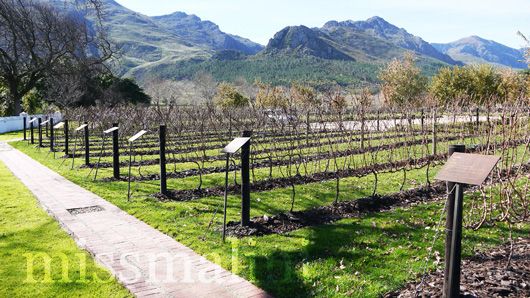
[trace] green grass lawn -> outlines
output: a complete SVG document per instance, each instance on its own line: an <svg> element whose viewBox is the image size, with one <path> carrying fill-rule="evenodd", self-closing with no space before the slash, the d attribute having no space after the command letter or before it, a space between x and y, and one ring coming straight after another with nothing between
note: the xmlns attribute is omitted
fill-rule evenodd
<svg viewBox="0 0 530 298"><path fill-rule="evenodd" d="M15 142L14 146L74 182L96 193L131 214L172 237L225 268L244 277L278 297L376 297L398 288L421 273L443 205L439 203L424 204L392 211L366 215L361 218L344 219L332 224L305 228L282 235L272 235L239 239L229 238L227 243L222 244L219 230L223 214L218 214L210 231L205 231L214 211L222 202L222 197L211 197L188 202L160 202L149 196L158 189L158 181L134 184L135 196L129 203L126 199L127 184L123 182L104 183L85 178L89 169L69 170L68 166L59 167L61 160L50 158L45 150L39 151L23 142ZM500 223L495 225L485 226L478 231L464 230L463 254L468 257L476 249L482 249L505 242L509 234L507 225ZM290 202L290 191L287 187L253 194L251 216L269 215L288 210ZM329 203L334 199L334 181L297 186L296 210ZM370 175L362 178L346 178L341 180L341 200L353 200L370 194L374 178ZM379 193L390 193L398 190L402 179L402 173L379 174ZM425 169L408 171L405 189L426 182ZM240 199L236 196L229 196L227 220L238 220L240 216ZM530 230L528 224L515 224L513 232L515 236L528 236ZM438 237L433 250L443 257L443 237ZM434 269L435 256L428 261L429 268ZM431 175L435 175L436 169L431 169Z"/></svg>
<svg viewBox="0 0 530 298"><path fill-rule="evenodd" d="M61 229L58 223L39 207L37 202L28 189L6 168L4 164L0 163L0 297L131 297L130 293L113 278L110 273L95 263L88 253L79 249L69 235ZM68 271L63 276L61 258L66 259ZM46 269L44 258L51 258L50 270Z"/></svg>
<svg viewBox="0 0 530 298"><path fill-rule="evenodd" d="M0 134L0 141L6 141L15 139L19 139L23 138L23 131L16 131L12 132L4 133ZM28 132L28 136L29 138L29 134Z"/></svg>

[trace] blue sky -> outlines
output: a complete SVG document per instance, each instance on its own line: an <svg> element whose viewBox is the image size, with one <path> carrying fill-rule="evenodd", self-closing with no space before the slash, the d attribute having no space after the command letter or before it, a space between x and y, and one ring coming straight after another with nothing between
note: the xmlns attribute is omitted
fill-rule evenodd
<svg viewBox="0 0 530 298"><path fill-rule="evenodd" d="M428 42L448 42L471 35L476 35L503 43L509 46L519 48L524 45L521 39L515 34L518 30L530 36L530 0L399 0L370 0L366 1L348 0L271 0L261 1L239 0L115 0L126 7L150 16L168 14L175 11L181 11L199 16L204 20L209 20L219 25L223 31L245 37L265 45L275 33L286 26L302 24L311 27L319 27L329 20L362 20L377 15L398 26L406 29L411 33L420 36Z"/></svg>

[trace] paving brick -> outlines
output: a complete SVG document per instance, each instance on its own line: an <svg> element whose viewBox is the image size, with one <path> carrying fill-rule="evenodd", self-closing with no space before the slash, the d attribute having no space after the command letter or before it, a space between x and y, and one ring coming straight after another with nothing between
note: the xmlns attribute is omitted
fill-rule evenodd
<svg viewBox="0 0 530 298"><path fill-rule="evenodd" d="M17 150L0 141L0 159L26 186L36 197L43 208L75 239L79 246L88 251L98 262L104 266L137 297L217 297L270 297L267 293L250 283L202 257L187 247L123 211L116 206L66 179ZM67 209L86 207L96 205L103 207L104 211L74 215L70 214ZM166 277L166 265L173 266L173 279L169 281L155 277ZM148 260L151 255L158 255L153 264ZM150 276L150 266L155 266L155 276ZM171 264L165 256L174 256ZM133 273L136 279L127 278ZM203 277L206 281L199 279Z"/></svg>

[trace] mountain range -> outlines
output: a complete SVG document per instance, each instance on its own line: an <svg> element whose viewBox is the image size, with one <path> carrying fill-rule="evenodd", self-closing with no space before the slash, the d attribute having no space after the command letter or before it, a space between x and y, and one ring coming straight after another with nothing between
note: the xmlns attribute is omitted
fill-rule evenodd
<svg viewBox="0 0 530 298"><path fill-rule="evenodd" d="M428 73L432 73L444 65L460 65L472 63L485 63L514 68L527 68L523 61L523 51L474 36L445 44L432 44L376 16L363 21L329 21L319 28L310 28L302 25L286 27L278 32L263 46L248 39L223 32L215 23L181 12L152 17L146 16L126 8L113 0L104 0L104 20L111 37L121 50L121 60L117 71L121 76L134 77L141 81L153 77L180 79L189 78L199 71L211 72L216 79L228 79L240 76L249 80L275 77L267 72L277 71L277 76L287 75L287 78L275 78L281 81L298 80L319 80L323 78L313 74L309 77L302 73L317 64L317 72L326 73L325 78L345 82L378 80L375 75L362 72L374 71L393 58L400 57L409 50L415 53L422 68ZM281 69L290 65L291 70ZM348 76L356 77L350 80Z"/></svg>

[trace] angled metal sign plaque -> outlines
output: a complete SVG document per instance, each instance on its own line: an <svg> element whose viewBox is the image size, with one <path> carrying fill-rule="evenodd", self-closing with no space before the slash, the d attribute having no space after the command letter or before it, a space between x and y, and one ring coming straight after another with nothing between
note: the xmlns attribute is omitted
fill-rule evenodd
<svg viewBox="0 0 530 298"><path fill-rule="evenodd" d="M53 129L54 128L55 129L62 128L64 126L64 122L59 122L58 124L54 125Z"/></svg>
<svg viewBox="0 0 530 298"><path fill-rule="evenodd" d="M112 127L112 128L105 130L103 133L107 134L116 130L120 128L118 127Z"/></svg>
<svg viewBox="0 0 530 298"><path fill-rule="evenodd" d="M142 130L140 131L130 138L128 140L129 142L133 142L142 136L146 133L147 133L147 130Z"/></svg>
<svg viewBox="0 0 530 298"><path fill-rule="evenodd" d="M88 124L84 124L80 126L74 131L79 131L83 129L88 126Z"/></svg>
<svg viewBox="0 0 530 298"><path fill-rule="evenodd" d="M244 145L250 140L250 137L239 137L237 138L236 138L223 148L221 152L224 153L229 153L231 154L236 152Z"/></svg>
<svg viewBox="0 0 530 298"><path fill-rule="evenodd" d="M500 156L472 154L454 152L452 155L443 167L438 173L435 178L437 180L473 185L481 185L486 179L500 159Z"/></svg>

